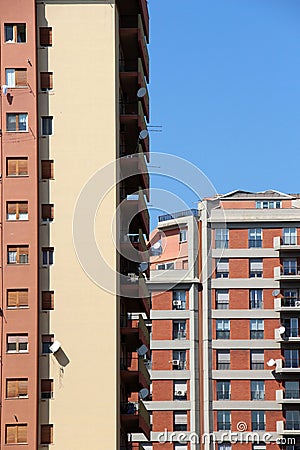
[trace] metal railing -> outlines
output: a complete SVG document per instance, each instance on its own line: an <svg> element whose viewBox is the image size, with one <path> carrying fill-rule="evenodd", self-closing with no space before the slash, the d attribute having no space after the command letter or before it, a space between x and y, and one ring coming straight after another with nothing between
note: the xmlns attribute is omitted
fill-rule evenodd
<svg viewBox="0 0 300 450"><path fill-rule="evenodd" d="M285 307L295 307L300 309L300 298L290 297L284 297L282 300L282 306Z"/></svg>
<svg viewBox="0 0 300 450"><path fill-rule="evenodd" d="M286 267L283 264L283 267L281 269L281 274L284 275L291 276L295 276L300 275L300 266L296 266Z"/></svg>
<svg viewBox="0 0 300 450"><path fill-rule="evenodd" d="M191 210L187 210L174 213L170 214L166 214L164 215L158 216L158 221L161 222L174 219L191 216L197 217L198 219L199 215L199 211L196 209L189 209Z"/></svg>
<svg viewBox="0 0 300 450"><path fill-rule="evenodd" d="M300 236L298 235L289 235L285 236L282 236L281 239L281 244L284 245L291 246L296 245L300 245Z"/></svg>
<svg viewBox="0 0 300 450"><path fill-rule="evenodd" d="M289 421L289 420L285 422L285 429L288 430L300 430L300 422L298 421Z"/></svg>
<svg viewBox="0 0 300 450"><path fill-rule="evenodd" d="M300 399L300 390L296 390L286 389L284 392L284 398L287 399Z"/></svg>
<svg viewBox="0 0 300 450"><path fill-rule="evenodd" d="M299 358L294 358L288 359L290 358L285 358L284 363L284 368L299 368Z"/></svg>
<svg viewBox="0 0 300 450"><path fill-rule="evenodd" d="M299 328L297 327L290 327L285 325L285 331L284 335L289 338L292 337L299 337Z"/></svg>

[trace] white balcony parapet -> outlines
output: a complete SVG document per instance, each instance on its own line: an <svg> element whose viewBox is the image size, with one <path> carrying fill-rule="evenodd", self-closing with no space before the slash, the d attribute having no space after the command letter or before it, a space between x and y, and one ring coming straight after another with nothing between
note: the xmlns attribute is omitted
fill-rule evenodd
<svg viewBox="0 0 300 450"><path fill-rule="evenodd" d="M273 238L273 244L274 250L279 250L281 245L281 237L279 236L277 236Z"/></svg>

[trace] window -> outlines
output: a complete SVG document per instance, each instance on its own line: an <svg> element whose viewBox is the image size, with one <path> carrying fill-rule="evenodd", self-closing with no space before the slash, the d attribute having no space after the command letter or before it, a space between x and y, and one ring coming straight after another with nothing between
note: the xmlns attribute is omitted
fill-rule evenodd
<svg viewBox="0 0 300 450"><path fill-rule="evenodd" d="M43 248L42 251L42 262L43 266L53 265L53 260L54 248Z"/></svg>
<svg viewBox="0 0 300 450"><path fill-rule="evenodd" d="M26 444L27 442L27 424L21 424L17 423L19 424L10 424L5 426L5 443L8 444Z"/></svg>
<svg viewBox="0 0 300 450"><path fill-rule="evenodd" d="M285 349L284 352L284 356L285 360L284 365L285 368L298 368L299 366L299 351L296 349Z"/></svg>
<svg viewBox="0 0 300 450"><path fill-rule="evenodd" d="M188 270L188 260L183 260L182 263L182 269L184 270Z"/></svg>
<svg viewBox="0 0 300 450"><path fill-rule="evenodd" d="M43 222L52 222L54 218L54 205L52 204L43 204L41 207L41 217Z"/></svg>
<svg viewBox="0 0 300 450"><path fill-rule="evenodd" d="M7 113L6 116L6 131L11 132L27 132L28 130L28 114L26 113Z"/></svg>
<svg viewBox="0 0 300 450"><path fill-rule="evenodd" d="M172 291L172 300L173 310L185 310L186 308L186 291L184 290L176 290Z"/></svg>
<svg viewBox="0 0 300 450"><path fill-rule="evenodd" d="M288 317L290 318L283 319L283 325L285 328L285 337L290 338L295 337L293 338L299 337L299 321L297 317Z"/></svg>
<svg viewBox="0 0 300 450"><path fill-rule="evenodd" d="M229 370L230 368L230 351L228 350L218 350L217 353L217 370Z"/></svg>
<svg viewBox="0 0 300 450"><path fill-rule="evenodd" d="M42 309L45 310L53 310L54 308L54 291L43 291L42 294Z"/></svg>
<svg viewBox="0 0 300 450"><path fill-rule="evenodd" d="M261 289L251 289L249 293L250 299L250 309L262 309L263 307L263 290Z"/></svg>
<svg viewBox="0 0 300 450"><path fill-rule="evenodd" d="M250 320L250 339L263 339L264 337L264 320L260 319L252 319L254 320Z"/></svg>
<svg viewBox="0 0 300 450"><path fill-rule="evenodd" d="M175 370L185 370L186 368L186 351L184 350L174 350L173 353L172 369Z"/></svg>
<svg viewBox="0 0 300 450"><path fill-rule="evenodd" d="M187 381L183 380L174 380L173 385L174 390L173 393L173 399L176 400L187 400Z"/></svg>
<svg viewBox="0 0 300 450"><path fill-rule="evenodd" d="M261 277L263 276L263 260L260 258L253 259L255 258L251 259L250 260L250 268L249 272L250 278Z"/></svg>
<svg viewBox="0 0 300 450"><path fill-rule="evenodd" d="M179 237L179 241L180 243L188 241L187 240L187 230L180 230Z"/></svg>
<svg viewBox="0 0 300 450"><path fill-rule="evenodd" d="M174 320L173 323L173 339L186 339L186 320Z"/></svg>
<svg viewBox="0 0 300 450"><path fill-rule="evenodd" d="M224 443L219 443L218 446L218 450L231 450L232 448L231 443L230 443L222 442Z"/></svg>
<svg viewBox="0 0 300 450"><path fill-rule="evenodd" d="M25 43L26 41L26 24L24 23L20 23L16 24L4 24L4 37L5 43Z"/></svg>
<svg viewBox="0 0 300 450"><path fill-rule="evenodd" d="M7 158L6 161L6 168L7 176L27 176L28 174L28 158Z"/></svg>
<svg viewBox="0 0 300 450"><path fill-rule="evenodd" d="M297 259L295 258L291 258L293 259L287 259L283 260L283 274L286 275L297 275Z"/></svg>
<svg viewBox="0 0 300 450"><path fill-rule="evenodd" d="M297 233L296 228L283 228L283 234L282 239L283 245L296 245L297 243Z"/></svg>
<svg viewBox="0 0 300 450"><path fill-rule="evenodd" d="M265 388L264 381L262 380L255 380L251 381L251 400L264 400L265 392Z"/></svg>
<svg viewBox="0 0 300 450"><path fill-rule="evenodd" d="M53 442L53 425L51 424L44 424L46 425L41 425L41 444L52 444Z"/></svg>
<svg viewBox="0 0 300 450"><path fill-rule="evenodd" d="M217 381L217 400L230 400L230 381L226 381Z"/></svg>
<svg viewBox="0 0 300 450"><path fill-rule="evenodd" d="M41 398L44 399L49 399L53 398L53 379L42 379L41 382Z"/></svg>
<svg viewBox="0 0 300 450"><path fill-rule="evenodd" d="M230 320L226 319L220 319L216 320L216 339L230 339Z"/></svg>
<svg viewBox="0 0 300 450"><path fill-rule="evenodd" d="M29 262L29 247L27 246L23 246L15 247L9 246L7 252L8 258L7 262L9 263L7 264L28 264Z"/></svg>
<svg viewBox="0 0 300 450"><path fill-rule="evenodd" d="M53 179L54 177L54 161L52 160L42 160L41 163L41 178L44 179Z"/></svg>
<svg viewBox="0 0 300 450"><path fill-rule="evenodd" d="M298 399L300 398L299 385L299 381L285 381L284 387L285 387L284 399Z"/></svg>
<svg viewBox="0 0 300 450"><path fill-rule="evenodd" d="M300 306L300 303L295 303L300 300L299 299L300 297L297 289L284 289L283 293L284 297L283 302L283 306L288 307L295 307L296 305Z"/></svg>
<svg viewBox="0 0 300 450"><path fill-rule="evenodd" d="M251 350L250 353L250 366L251 370L263 370L264 368L264 350Z"/></svg>
<svg viewBox="0 0 300 450"><path fill-rule="evenodd" d="M24 379L7 379L6 382L6 398L12 399L27 398L28 396L28 379L26 378Z"/></svg>
<svg viewBox="0 0 300 450"><path fill-rule="evenodd" d="M23 334L17 335L13 334L11 335L7 335L7 353L27 353L28 351L28 334Z"/></svg>
<svg viewBox="0 0 300 450"><path fill-rule="evenodd" d="M10 69L5 69L5 76L6 84L8 88L22 88L27 87L27 69L12 69L8 68Z"/></svg>
<svg viewBox="0 0 300 450"><path fill-rule="evenodd" d="M174 411L174 428L173 426L174 431L187 431L187 411Z"/></svg>
<svg viewBox="0 0 300 450"><path fill-rule="evenodd" d="M217 290L216 293L216 309L229 309L229 290L227 289L223 289L221 290Z"/></svg>
<svg viewBox="0 0 300 450"><path fill-rule="evenodd" d="M53 117L51 116L43 116L45 117L41 117L41 132L42 136L46 136L54 134L53 133Z"/></svg>
<svg viewBox="0 0 300 450"><path fill-rule="evenodd" d="M231 412L229 411L223 411L221 410L217 412L217 430L220 431L229 431L231 428Z"/></svg>
<svg viewBox="0 0 300 450"><path fill-rule="evenodd" d="M175 268L175 263L173 262L168 262L170 263L166 263L158 264L156 267L157 270L174 270Z"/></svg>
<svg viewBox="0 0 300 450"><path fill-rule="evenodd" d="M220 248L228 248L229 236L229 230L227 229L222 228L220 229L215 229L215 248L219 249Z"/></svg>
<svg viewBox="0 0 300 450"><path fill-rule="evenodd" d="M252 228L254 229L249 229L248 234L248 240L249 248L261 248L262 246L262 229L260 228Z"/></svg>
<svg viewBox="0 0 300 450"><path fill-rule="evenodd" d="M282 207L281 201L257 201L256 204L256 208L259 209L277 209Z"/></svg>
<svg viewBox="0 0 300 450"><path fill-rule="evenodd" d="M20 221L24 220L28 220L28 202L7 202L7 220L10 221L20 220Z"/></svg>
<svg viewBox="0 0 300 450"><path fill-rule="evenodd" d="M48 46L52 46L52 27L40 27L39 31L40 37L40 46L44 47Z"/></svg>
<svg viewBox="0 0 300 450"><path fill-rule="evenodd" d="M299 409L295 410L286 410L286 430L300 430L300 413Z"/></svg>
<svg viewBox="0 0 300 450"><path fill-rule="evenodd" d="M263 411L253 411L251 412L252 422L252 431L264 431L265 429L265 412Z"/></svg>
<svg viewBox="0 0 300 450"><path fill-rule="evenodd" d="M51 353L50 346L53 344L54 340L54 335L43 335L42 338L42 354L47 354Z"/></svg>
<svg viewBox="0 0 300 450"><path fill-rule="evenodd" d="M219 260L218 259L216 266L216 278L228 278L229 276L229 260L224 258Z"/></svg>
<svg viewBox="0 0 300 450"><path fill-rule="evenodd" d="M24 308L28 307L28 289L10 290L11 289L7 290L7 308L9 309Z"/></svg>
<svg viewBox="0 0 300 450"><path fill-rule="evenodd" d="M260 443L256 444L252 444L252 450L266 450L266 444L264 443Z"/></svg>
<svg viewBox="0 0 300 450"><path fill-rule="evenodd" d="M41 72L40 75L40 82L41 90L43 91L47 91L53 89L53 72Z"/></svg>

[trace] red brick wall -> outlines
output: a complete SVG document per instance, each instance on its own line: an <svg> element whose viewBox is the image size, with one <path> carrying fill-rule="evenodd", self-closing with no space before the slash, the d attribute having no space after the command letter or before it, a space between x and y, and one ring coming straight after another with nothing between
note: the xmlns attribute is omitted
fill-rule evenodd
<svg viewBox="0 0 300 450"><path fill-rule="evenodd" d="M248 230L246 229L230 229L229 232L229 248L231 249L235 249L248 248Z"/></svg>
<svg viewBox="0 0 300 450"><path fill-rule="evenodd" d="M155 401L173 400L173 381L171 380L154 380L152 383L152 400Z"/></svg>

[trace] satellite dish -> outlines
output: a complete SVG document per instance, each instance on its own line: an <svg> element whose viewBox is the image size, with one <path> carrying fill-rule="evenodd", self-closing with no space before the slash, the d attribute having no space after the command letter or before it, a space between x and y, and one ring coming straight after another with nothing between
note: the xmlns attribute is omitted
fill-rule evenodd
<svg viewBox="0 0 300 450"><path fill-rule="evenodd" d="M141 130L139 134L139 140L143 140L147 138L148 136L148 130Z"/></svg>
<svg viewBox="0 0 300 450"><path fill-rule="evenodd" d="M275 289L274 291L273 289L272 295L273 297L277 297L280 293L280 290L279 289Z"/></svg>
<svg viewBox="0 0 300 450"><path fill-rule="evenodd" d="M274 366L276 363L277 362L273 359L271 359L267 362L267 366L270 367Z"/></svg>
<svg viewBox="0 0 300 450"><path fill-rule="evenodd" d="M144 344L136 350L138 351L137 352L139 356L143 356L147 354L146 353L148 352L148 347Z"/></svg>
<svg viewBox="0 0 300 450"><path fill-rule="evenodd" d="M141 264L140 262L139 268L140 272L144 272L148 269L149 265L147 262L142 262Z"/></svg>
<svg viewBox="0 0 300 450"><path fill-rule="evenodd" d="M137 96L139 99L144 97L146 95L147 91L145 87L141 87L137 92Z"/></svg>
<svg viewBox="0 0 300 450"><path fill-rule="evenodd" d="M154 243L152 247L153 249L157 250L161 248L161 242L159 241L155 243Z"/></svg>
<svg viewBox="0 0 300 450"><path fill-rule="evenodd" d="M278 330L280 335L284 334L285 332L285 327L284 326L280 326Z"/></svg>
<svg viewBox="0 0 300 450"><path fill-rule="evenodd" d="M149 390L146 388L144 388L140 390L139 393L139 398L143 400L143 399L147 398L149 394Z"/></svg>
<svg viewBox="0 0 300 450"><path fill-rule="evenodd" d="M61 343L58 341L54 341L54 342L49 348L49 349L52 353L56 353L60 348L61 347Z"/></svg>

